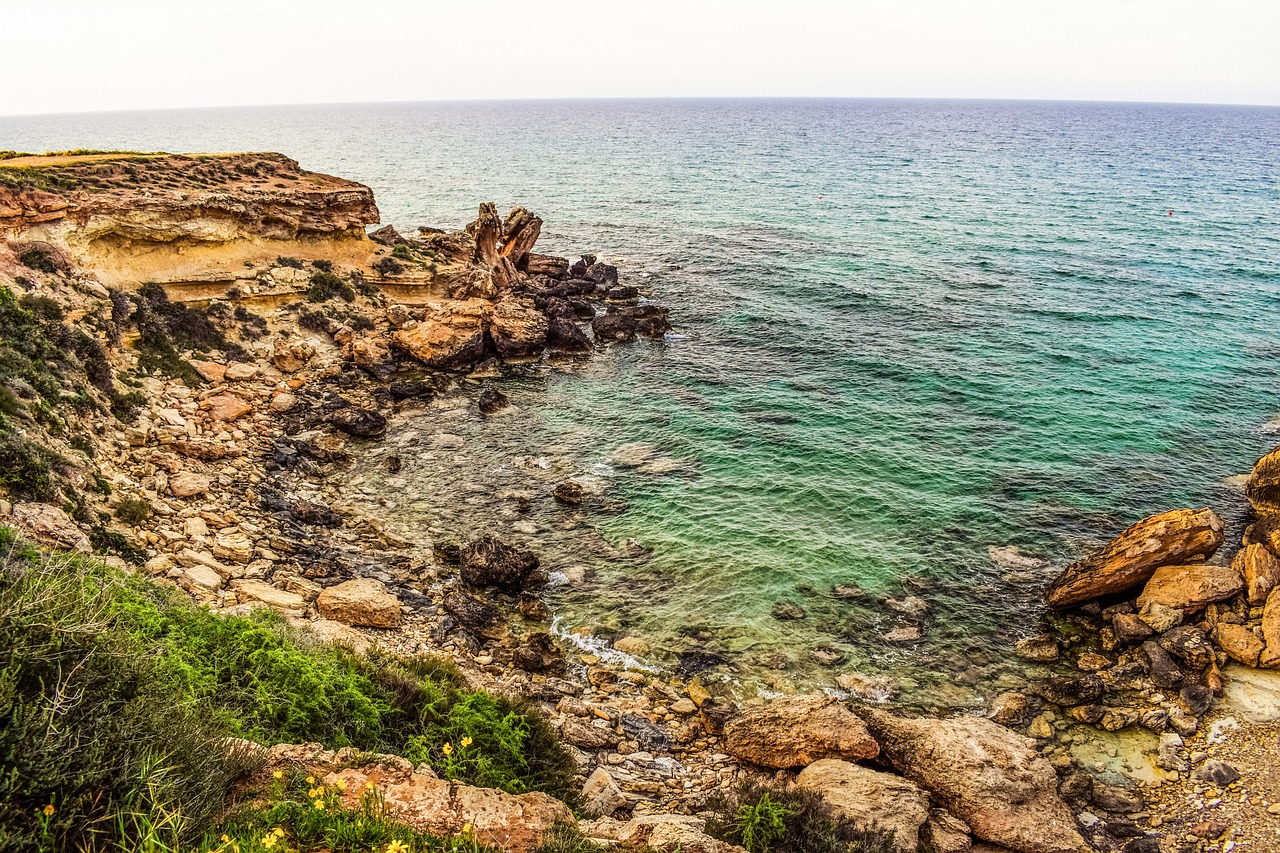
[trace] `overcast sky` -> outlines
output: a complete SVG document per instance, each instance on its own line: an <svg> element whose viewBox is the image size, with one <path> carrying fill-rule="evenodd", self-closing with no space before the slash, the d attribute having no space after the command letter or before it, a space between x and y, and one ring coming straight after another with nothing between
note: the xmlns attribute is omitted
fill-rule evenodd
<svg viewBox="0 0 1280 853"><path fill-rule="evenodd" d="M202 0L0 0L7 83L0 90L0 114L251 104L506 98L681 96L871 96L1077 99L1280 104L1280 0L773 0L490 0L486 2L409 0Z"/></svg>

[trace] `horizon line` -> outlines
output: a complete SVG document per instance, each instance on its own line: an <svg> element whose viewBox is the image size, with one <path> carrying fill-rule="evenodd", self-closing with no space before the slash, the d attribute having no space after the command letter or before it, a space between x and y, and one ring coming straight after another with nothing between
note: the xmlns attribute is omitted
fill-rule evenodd
<svg viewBox="0 0 1280 853"><path fill-rule="evenodd" d="M65 117L111 114L183 112L203 110L268 109L308 107L337 107L427 104L602 102L642 101L722 101L741 100L764 101L904 101L1075 104L1154 106L1217 107L1280 109L1280 104L1197 101L1066 98L945 96L788 95L634 95L630 96L555 96L531 98L449 98L352 101L312 101L176 106L143 107L0 114L0 120L15 119Z"/></svg>

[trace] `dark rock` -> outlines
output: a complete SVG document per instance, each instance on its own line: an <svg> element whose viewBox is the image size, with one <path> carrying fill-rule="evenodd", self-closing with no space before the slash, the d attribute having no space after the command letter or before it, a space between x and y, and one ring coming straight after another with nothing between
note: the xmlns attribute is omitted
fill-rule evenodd
<svg viewBox="0 0 1280 853"><path fill-rule="evenodd" d="M637 288L633 286L615 286L605 293L605 300L612 303L627 304L634 304L639 298L639 292Z"/></svg>
<svg viewBox="0 0 1280 853"><path fill-rule="evenodd" d="M421 381L403 381L390 383L388 390L393 399L401 399L418 398L429 399L435 395L438 389L433 383Z"/></svg>
<svg viewBox="0 0 1280 853"><path fill-rule="evenodd" d="M612 265L601 263L592 263L587 267L581 277L598 285L616 285L618 281L618 272L616 267Z"/></svg>
<svg viewBox="0 0 1280 853"><path fill-rule="evenodd" d="M570 267L568 271L568 275L573 278L583 278L588 268L596 263L596 256L592 255L583 255L580 260L574 262Z"/></svg>
<svg viewBox="0 0 1280 853"><path fill-rule="evenodd" d="M524 264L525 271L532 276L542 275L555 279L560 279L567 275L570 265L568 259L560 257L539 254L530 252L526 257Z"/></svg>
<svg viewBox="0 0 1280 853"><path fill-rule="evenodd" d="M1136 643L1144 640L1153 635L1152 629L1136 615L1131 613L1119 613L1113 618L1112 625L1117 640L1122 643Z"/></svg>
<svg viewBox="0 0 1280 853"><path fill-rule="evenodd" d="M510 405L510 402L506 395L496 389L486 388L481 393L478 400L478 408L481 413L485 415L492 415L504 409Z"/></svg>
<svg viewBox="0 0 1280 853"><path fill-rule="evenodd" d="M591 341L583 330L574 320L560 317L551 320L548 327L547 344L550 349L563 352L589 352L593 349Z"/></svg>
<svg viewBox="0 0 1280 853"><path fill-rule="evenodd" d="M1210 759L1195 771L1195 779L1213 784L1219 787L1224 787L1238 780L1240 776L1238 769L1228 763L1215 759Z"/></svg>
<svg viewBox="0 0 1280 853"><path fill-rule="evenodd" d="M1051 678L1043 681L1034 689L1038 696L1050 702L1064 706L1089 705L1097 702L1105 695L1105 685L1100 677L1091 674L1073 678Z"/></svg>
<svg viewBox="0 0 1280 853"><path fill-rule="evenodd" d="M520 594L519 611L524 618L534 621L547 621L551 615L548 607L540 597L532 593L524 592Z"/></svg>
<svg viewBox="0 0 1280 853"><path fill-rule="evenodd" d="M445 564L456 565L461 562L461 547L455 543L437 542L433 546L433 552L436 560L441 563Z"/></svg>
<svg viewBox="0 0 1280 853"><path fill-rule="evenodd" d="M581 482L570 479L557 484L554 488L552 493L556 500L567 505L578 506L588 501L592 496L590 492Z"/></svg>
<svg viewBox="0 0 1280 853"><path fill-rule="evenodd" d="M687 677L707 672L722 667L733 669L733 665L729 659L723 655L717 653L698 650L690 650L679 653L676 669L677 673L683 677Z"/></svg>
<svg viewBox="0 0 1280 853"><path fill-rule="evenodd" d="M378 412L354 407L347 407L334 412L329 417L329 421L334 427L347 434L359 437L374 437L382 435L385 431L387 426L386 418Z"/></svg>
<svg viewBox="0 0 1280 853"><path fill-rule="evenodd" d="M1159 638L1158 642L1161 648L1183 662L1188 667L1194 670L1204 670L1214 661L1214 649L1204 633L1191 625L1183 625L1171 629Z"/></svg>
<svg viewBox="0 0 1280 853"><path fill-rule="evenodd" d="M506 544L491 535L487 535L463 547L461 554L461 577L464 583L475 588L494 586L513 592L524 590L529 591L544 586L548 580L548 573L541 568L538 557L530 551Z"/></svg>
<svg viewBox="0 0 1280 853"><path fill-rule="evenodd" d="M299 500L292 505L290 512L295 519L305 524L326 527L337 527L342 525L341 518L329 508L321 504L306 500Z"/></svg>
<svg viewBox="0 0 1280 853"><path fill-rule="evenodd" d="M651 338L661 338L668 332L672 330L668 317L669 309L660 306L648 304L623 309L619 309L627 314L634 320L636 333Z"/></svg>
<svg viewBox="0 0 1280 853"><path fill-rule="evenodd" d="M636 336L636 321L629 315L619 311L610 311L605 314L596 317L591 324L596 340L600 342L616 342L633 340Z"/></svg>
<svg viewBox="0 0 1280 853"><path fill-rule="evenodd" d="M784 621L801 620L807 618L807 613L802 607L794 602L786 600L775 602L771 610L772 617L780 621Z"/></svg>
<svg viewBox="0 0 1280 853"><path fill-rule="evenodd" d="M368 234L369 239L384 246L406 245L410 242L401 235L398 232L392 225L387 225Z"/></svg>
<svg viewBox="0 0 1280 853"><path fill-rule="evenodd" d="M546 673L563 674L567 669L565 662L550 633L540 632L527 636L524 644L517 648L513 655L513 662L520 669L533 673Z"/></svg>
<svg viewBox="0 0 1280 853"><path fill-rule="evenodd" d="M1091 796L1092 802L1100 808L1118 814L1131 814L1141 811L1144 807L1144 803L1140 793L1135 790L1095 782Z"/></svg>
<svg viewBox="0 0 1280 853"><path fill-rule="evenodd" d="M403 462L400 456L393 455L387 457L385 461L386 469L389 473L394 474L399 473L402 468Z"/></svg>
<svg viewBox="0 0 1280 853"><path fill-rule="evenodd" d="M560 736L565 742L582 749L592 750L611 749L617 746L620 740L613 730L602 725L598 726L589 721L570 716L560 726Z"/></svg>
<svg viewBox="0 0 1280 853"><path fill-rule="evenodd" d="M1158 836L1146 836L1148 837L1137 838L1130 841L1122 848L1122 853L1162 853Z"/></svg>
<svg viewBox="0 0 1280 853"><path fill-rule="evenodd" d="M581 278L572 278L541 291L539 295L546 298L559 297L582 296L594 293L597 287L595 283Z"/></svg>
<svg viewBox="0 0 1280 853"><path fill-rule="evenodd" d="M1202 716L1211 706L1214 698L1212 690L1205 685L1196 683L1188 683L1183 685L1179 693L1179 702L1188 713L1197 717Z"/></svg>
<svg viewBox="0 0 1280 853"><path fill-rule="evenodd" d="M704 727L710 735L717 736L721 734L725 725L738 714L738 707L731 702L725 700L707 699L699 707L699 713Z"/></svg>
<svg viewBox="0 0 1280 853"><path fill-rule="evenodd" d="M653 752L666 752L674 746L674 740L670 734L650 721L638 715L628 713L621 716L620 726L624 735L638 743L642 749Z"/></svg>
<svg viewBox="0 0 1280 853"><path fill-rule="evenodd" d="M503 620L502 613L494 606L459 592L451 592L444 597L444 609L452 615L465 630L479 637L496 640L505 638L509 632Z"/></svg>
<svg viewBox="0 0 1280 853"><path fill-rule="evenodd" d="M1073 772L1068 775L1060 782L1059 791L1061 797L1078 809L1082 809L1091 799L1094 786L1094 778L1085 772Z"/></svg>
<svg viewBox="0 0 1280 853"><path fill-rule="evenodd" d="M559 318L573 320L577 320L577 314L573 306L568 299L557 297L553 297L546 300L542 309L548 318L553 319Z"/></svg>
<svg viewBox="0 0 1280 853"><path fill-rule="evenodd" d="M569 299L568 302L574 312L577 319L582 320L592 320L596 315L596 309L587 301L583 299Z"/></svg>
<svg viewBox="0 0 1280 853"><path fill-rule="evenodd" d="M1148 661L1149 672L1152 680L1157 686L1168 689L1176 687L1184 681L1185 674L1174 659L1154 640L1148 640L1142 644L1142 650Z"/></svg>

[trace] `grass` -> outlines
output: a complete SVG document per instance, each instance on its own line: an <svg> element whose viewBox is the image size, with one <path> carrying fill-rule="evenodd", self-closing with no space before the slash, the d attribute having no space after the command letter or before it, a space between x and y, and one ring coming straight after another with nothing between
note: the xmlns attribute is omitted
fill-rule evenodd
<svg viewBox="0 0 1280 853"><path fill-rule="evenodd" d="M245 756L229 752L223 737L244 737L264 744L319 741L327 747L402 754L414 763L428 762L444 777L519 793L540 790L574 802L573 762L544 719L521 705L465 689L451 664L425 657L406 659L318 644L295 632L273 611L228 618L195 606L176 590L76 555L43 555L0 527L0 745L0 851L39 848L48 833L60 848L169 849L218 835L235 782L247 769ZM308 845L324 837L333 850L357 849L371 837L353 835L350 848L330 844L334 826L305 828L292 799L242 819L247 839L267 825L284 821ZM45 820L42 810L50 804L56 813Z"/></svg>

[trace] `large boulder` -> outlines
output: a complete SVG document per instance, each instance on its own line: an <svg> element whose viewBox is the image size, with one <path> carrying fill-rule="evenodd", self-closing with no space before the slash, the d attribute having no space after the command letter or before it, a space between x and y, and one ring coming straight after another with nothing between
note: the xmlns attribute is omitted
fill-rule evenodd
<svg viewBox="0 0 1280 853"><path fill-rule="evenodd" d="M1137 600L1140 609L1151 603L1156 603L1191 614L1212 603L1228 599L1240 592L1244 586L1244 581L1236 570L1229 566L1199 565L1174 565L1160 567L1151 576Z"/></svg>
<svg viewBox="0 0 1280 853"><path fill-rule="evenodd" d="M329 422L337 429L349 435L360 437L377 437L385 433L387 426L387 419L377 411L351 406L334 411L329 417Z"/></svg>
<svg viewBox="0 0 1280 853"><path fill-rule="evenodd" d="M1273 589L1280 585L1280 560L1261 544L1255 543L1244 546L1233 558L1231 566L1243 576L1249 605L1256 606L1263 605Z"/></svg>
<svg viewBox="0 0 1280 853"><path fill-rule="evenodd" d="M1080 835L1070 808L1057 796L1057 777L1052 766L1035 750L1034 742L989 720L970 716L941 719L900 717L865 707L859 712L895 769L934 795L935 800L970 826L975 836L1022 853L1079 853L1090 849Z"/></svg>
<svg viewBox="0 0 1280 853"><path fill-rule="evenodd" d="M919 846L919 832L929 815L929 799L919 787L907 779L836 759L823 759L810 764L797 776L796 785L800 790L815 793L832 809L838 819L862 831L880 830L891 834L894 851L898 853L917 853Z"/></svg>
<svg viewBox="0 0 1280 853"><path fill-rule="evenodd" d="M724 751L738 759L769 768L786 768L806 766L821 759L834 758L856 761L873 758L879 753L879 747L861 720L836 699L823 696L795 696L777 699L766 705L748 710L728 722L724 728Z"/></svg>
<svg viewBox="0 0 1280 853"><path fill-rule="evenodd" d="M1271 593L1265 607L1261 626L1265 648L1260 657L1260 665L1269 668L1280 669L1280 589Z"/></svg>
<svg viewBox="0 0 1280 853"><path fill-rule="evenodd" d="M469 586L476 588L495 586L509 591L530 590L544 586L548 579L547 572L541 568L539 559L533 552L505 543L491 535L486 535L461 548L461 580Z"/></svg>
<svg viewBox="0 0 1280 853"><path fill-rule="evenodd" d="M580 823L579 827L588 840L604 843L605 849L641 850L660 851L664 853L746 853L743 849L714 838L705 832L705 820L694 815L664 814L647 814L625 822L607 818Z"/></svg>
<svg viewBox="0 0 1280 853"><path fill-rule="evenodd" d="M486 350L484 331L477 316L453 316L447 319L425 319L408 328L399 329L392 337L395 345L426 365L438 369L455 370L468 368L483 360Z"/></svg>
<svg viewBox="0 0 1280 853"><path fill-rule="evenodd" d="M570 319L557 317L549 320L547 335L547 344L550 349L561 352L590 352L593 347L590 339L578 324Z"/></svg>
<svg viewBox="0 0 1280 853"><path fill-rule="evenodd" d="M1097 553L1071 564L1051 585L1046 597L1051 607L1060 609L1087 602L1105 595L1122 592L1146 582L1160 566L1183 564L1212 555L1223 542L1223 522L1211 509L1180 509L1154 515L1137 522Z"/></svg>
<svg viewBox="0 0 1280 853"><path fill-rule="evenodd" d="M1258 667L1264 649L1264 643L1250 630L1242 625L1219 622L1215 628L1217 643L1229 657L1247 666Z"/></svg>
<svg viewBox="0 0 1280 853"><path fill-rule="evenodd" d="M398 598L379 581L369 578L360 578L347 581L321 591L316 601L317 608L322 616L348 625L381 628L394 628L400 625L402 617Z"/></svg>
<svg viewBox="0 0 1280 853"><path fill-rule="evenodd" d="M512 296L507 296L495 305L493 310L490 331L499 354L504 358L527 358L539 356L547 345L548 319L530 299Z"/></svg>
<svg viewBox="0 0 1280 853"><path fill-rule="evenodd" d="M64 549L90 553L91 549L89 539L70 517L61 508L41 503L18 503L13 506L11 513L13 520L20 529L38 542Z"/></svg>
<svg viewBox="0 0 1280 853"><path fill-rule="evenodd" d="M1280 447L1277 447L1257 461L1253 467L1245 487L1246 496L1259 517L1280 516Z"/></svg>

